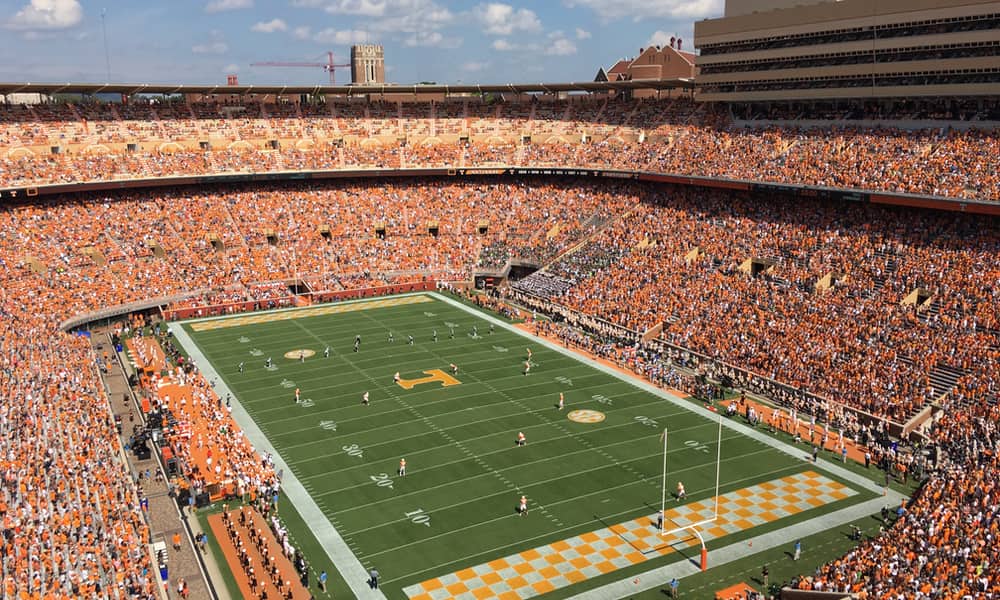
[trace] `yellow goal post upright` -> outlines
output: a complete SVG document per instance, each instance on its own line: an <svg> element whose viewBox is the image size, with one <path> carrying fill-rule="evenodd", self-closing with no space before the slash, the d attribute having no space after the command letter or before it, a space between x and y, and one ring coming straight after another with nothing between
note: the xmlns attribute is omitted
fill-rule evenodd
<svg viewBox="0 0 1000 600"><path fill-rule="evenodd" d="M720 498L720 481L722 426L723 415L718 414L718 430L714 506L713 515L703 520L666 531L664 527L666 518L665 505L667 478L667 463L668 429L664 428L661 437L663 444L663 462L661 492L661 507L658 519L660 530L658 534L662 537L686 530L691 532L700 542L701 548L700 566L702 571L707 570L707 548L698 527L717 521L719 516Z"/></svg>

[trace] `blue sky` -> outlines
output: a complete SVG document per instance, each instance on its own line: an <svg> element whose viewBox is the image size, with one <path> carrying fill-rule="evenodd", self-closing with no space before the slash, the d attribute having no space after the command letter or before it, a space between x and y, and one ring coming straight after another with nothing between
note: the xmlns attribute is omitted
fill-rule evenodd
<svg viewBox="0 0 1000 600"><path fill-rule="evenodd" d="M652 43L666 44L672 34L684 39L684 49L691 49L693 22L721 15L723 0L547 0L543 1L351 0L0 0L0 81L63 81L102 82L107 81L102 19L106 27L112 80L145 83L224 83L227 73L236 73L244 84L317 84L329 82L322 69L249 67L251 62L273 60L322 62L327 51L334 51L339 63L348 62L350 44L367 41L384 44L389 81L403 83L419 81L500 83L591 80L599 67L608 65ZM349 83L349 69L337 72L338 83Z"/></svg>

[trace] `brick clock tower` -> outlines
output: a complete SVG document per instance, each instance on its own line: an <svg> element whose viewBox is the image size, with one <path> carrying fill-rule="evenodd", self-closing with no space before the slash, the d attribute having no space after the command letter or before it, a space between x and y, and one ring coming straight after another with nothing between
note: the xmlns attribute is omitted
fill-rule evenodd
<svg viewBox="0 0 1000 600"><path fill-rule="evenodd" d="M374 84L380 84L385 82L384 50L382 45L368 44L360 44L351 47L351 62L352 82L357 85Z"/></svg>

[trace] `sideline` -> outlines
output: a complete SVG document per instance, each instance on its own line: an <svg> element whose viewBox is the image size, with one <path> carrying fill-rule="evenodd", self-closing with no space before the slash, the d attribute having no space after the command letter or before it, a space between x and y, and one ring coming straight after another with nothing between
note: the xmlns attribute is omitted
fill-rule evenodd
<svg viewBox="0 0 1000 600"><path fill-rule="evenodd" d="M370 589L366 582L369 578L368 571L351 551L343 538L330 522L311 496L236 397L231 391L198 346L183 327L172 327L171 330L175 338L188 352L203 376L216 380L216 394L231 396L231 415L243 431L246 437L258 452L267 452L272 456L276 470L282 470L281 490L295 506L306 525L357 598L380 600L387 598L380 589Z"/></svg>
<svg viewBox="0 0 1000 600"><path fill-rule="evenodd" d="M908 497L892 489L886 491L884 487L831 461L821 458L815 463L804 461L809 452L736 421L723 418L722 423L725 428L756 440L772 448L876 494L876 498L857 504L746 540L709 551L710 565L719 566L770 549L784 545L791 545L795 540L877 513L885 504L896 505ZM714 421L720 417L718 413L696 405L645 381L562 346L490 315L475 310L457 301L437 293L429 293L440 300L503 327L537 344L590 365L596 369L670 402L679 407ZM685 558L668 565L639 573L639 584L634 583L636 576L631 576L573 596L572 600L616 600L643 591L661 587L673 577L680 578L701 572L698 566ZM747 540L753 542L754 552L748 552Z"/></svg>
<svg viewBox="0 0 1000 600"><path fill-rule="evenodd" d="M303 519L357 598L386 598L380 590L370 590L366 584L368 572L348 547L346 543L234 395L231 414L254 447L269 452L274 458L275 466L284 470L282 488L299 511ZM878 497L753 538L755 551L749 554L743 541L710 551L710 561L717 566L782 545L791 544L794 540L877 512L885 503L897 504L906 497L891 489L883 496L884 488L872 481L825 459L821 459L816 463L807 463L878 495ZM403 294L399 296L425 295L445 303L466 313L501 327L537 344L578 361L671 403L680 408L713 421L719 418L718 413L696 406L674 394L526 331L508 322L437 292L422 291ZM657 588L674 576L687 576L698 572L698 567L683 559L670 564L638 574L642 585L635 585L633 576L572 596L581 600L608 600L620 598L641 590ZM735 421L723 419L722 426L804 462L806 451ZM230 390L182 326L170 328L205 375L216 378L218 390L232 395ZM234 318L245 314L178 321L175 325L201 321ZM349 300L342 303L372 302L374 298ZM309 307L279 308L280 312L302 310Z"/></svg>
<svg viewBox="0 0 1000 600"><path fill-rule="evenodd" d="M657 387L643 380L622 372L553 342L541 336L536 336L490 315L480 312L452 299L434 292L424 292L444 302L505 328L537 344L584 363L617 379L668 401L678 407L701 416L713 422L717 421L719 413L691 403L675 394ZM741 423L728 419L722 419L723 427L737 432L756 440L796 459L802 459L808 453L805 449L786 443L758 430ZM873 481L844 468L837 464L821 458L815 465L853 484L882 496L884 488ZM902 499L901 494L895 493Z"/></svg>

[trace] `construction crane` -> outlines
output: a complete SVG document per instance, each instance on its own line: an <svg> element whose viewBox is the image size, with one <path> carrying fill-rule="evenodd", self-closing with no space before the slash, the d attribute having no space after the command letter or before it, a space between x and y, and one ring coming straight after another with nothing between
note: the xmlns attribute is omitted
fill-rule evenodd
<svg viewBox="0 0 1000 600"><path fill-rule="evenodd" d="M272 61L251 63L250 67L320 67L329 73L330 84L335 86L336 82L335 76L336 68L341 68L350 67L350 64L335 64L333 52L327 52L327 62L323 63L311 62L298 62Z"/></svg>

